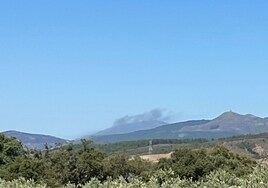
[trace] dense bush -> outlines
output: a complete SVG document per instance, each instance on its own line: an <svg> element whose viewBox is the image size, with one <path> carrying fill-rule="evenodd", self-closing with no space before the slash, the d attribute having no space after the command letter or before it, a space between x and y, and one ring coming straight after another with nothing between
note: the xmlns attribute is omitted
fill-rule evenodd
<svg viewBox="0 0 268 188"><path fill-rule="evenodd" d="M120 176L124 178L128 178L129 174L134 174L132 175L138 176L147 181L153 172L154 168L154 166L151 162L143 160L139 157L138 156L134 157L129 157L125 155L120 154L120 155L113 156L109 158L104 161L105 167L105 175L108 177L117 178Z"/></svg>
<svg viewBox="0 0 268 188"><path fill-rule="evenodd" d="M193 180L197 180L213 171L219 169L223 169L229 172L233 173L238 176L246 175L252 172L253 168L256 164L255 160L250 159L247 157L230 152L228 149L222 146L216 146L212 150L198 149L186 149L188 148L177 149L172 155L170 159L161 159L158 165L158 168L163 169L167 169L171 168L176 174L182 177L188 178L192 178Z"/></svg>

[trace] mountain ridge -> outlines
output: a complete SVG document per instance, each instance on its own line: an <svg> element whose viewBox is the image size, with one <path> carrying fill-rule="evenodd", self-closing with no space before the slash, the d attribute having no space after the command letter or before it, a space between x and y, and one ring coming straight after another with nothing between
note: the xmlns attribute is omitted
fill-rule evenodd
<svg viewBox="0 0 268 188"><path fill-rule="evenodd" d="M96 134L85 137L96 143L106 143L122 141L127 141L147 139L178 139L205 138L209 139L214 138L222 138L226 137L250 134L256 134L268 132L268 117L262 118L251 114L247 114L243 115L232 111L228 111L221 114L215 118L211 120L192 120L181 122L161 125L150 129L133 131L133 132L124 133L116 134ZM25 133L17 131L7 131L2 134L15 137L19 140L25 145L30 148L34 148L43 149L46 143L53 147L57 143L66 144L71 141L56 137L48 135Z"/></svg>
<svg viewBox="0 0 268 188"><path fill-rule="evenodd" d="M147 130L143 130L125 134L115 134L98 136L94 136L90 137L94 142L101 143L122 141L144 139L168 139L191 138L220 138L239 135L248 134L256 134L266 132L268 132L268 118L261 118L254 115L250 114L243 115L232 111L228 111L221 114L215 118L211 120L193 120L171 124L164 125L151 129Z"/></svg>
<svg viewBox="0 0 268 188"><path fill-rule="evenodd" d="M111 127L98 132L95 134L93 135L106 135L117 134L121 134L133 132L141 130L146 130L155 128L162 125L166 125L167 123L163 121L155 120L144 120L146 121L141 121L128 123L117 125L115 125Z"/></svg>
<svg viewBox="0 0 268 188"><path fill-rule="evenodd" d="M144 139L152 139L157 138L161 139L172 138L178 138L178 134L180 133L176 130L178 130L185 126L192 126L202 124L207 122L210 120L192 120L188 121L176 123L164 125L152 129L146 130L141 130L129 133L123 134L112 134L110 135L92 136L88 138L90 139L97 143L105 143L123 141L135 140Z"/></svg>
<svg viewBox="0 0 268 188"><path fill-rule="evenodd" d="M184 131L208 131L213 132L225 130L225 131L229 130L234 132L234 134L256 134L264 132L268 132L268 119L258 117L254 115L250 114L248 114L244 115L233 112L229 111L231 112L226 112L215 118L206 124L197 126L195 127L186 127L181 130Z"/></svg>
<svg viewBox="0 0 268 188"><path fill-rule="evenodd" d="M27 147L30 149L40 149L40 150L44 149L46 144L50 147L56 147L57 144L67 144L71 141L54 136L42 134L37 134L29 133L13 130L7 130L9 131L0 132L6 136L11 137L15 137L20 141Z"/></svg>

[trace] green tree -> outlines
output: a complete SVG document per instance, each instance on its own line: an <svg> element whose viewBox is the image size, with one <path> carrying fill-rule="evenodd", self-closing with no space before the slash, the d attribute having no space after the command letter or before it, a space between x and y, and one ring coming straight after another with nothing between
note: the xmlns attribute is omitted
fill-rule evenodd
<svg viewBox="0 0 268 188"><path fill-rule="evenodd" d="M159 168L167 170L167 169L171 168L175 173L181 177L189 178L193 178L193 180L196 180L203 176L207 174L214 169L214 166L209 157L205 149L201 149L197 150L182 148L183 149L178 149L172 154L170 159L160 160L158 166Z"/></svg>

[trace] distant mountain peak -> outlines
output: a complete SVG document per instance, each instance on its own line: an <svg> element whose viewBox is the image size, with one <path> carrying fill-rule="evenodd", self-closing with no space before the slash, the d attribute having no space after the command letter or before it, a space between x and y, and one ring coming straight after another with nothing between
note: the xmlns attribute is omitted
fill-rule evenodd
<svg viewBox="0 0 268 188"><path fill-rule="evenodd" d="M225 112L213 120L229 120L240 119L244 118L242 119L254 119L258 118L262 119L259 117L255 116L251 114L249 114L243 115L232 111L229 111Z"/></svg>
<svg viewBox="0 0 268 188"><path fill-rule="evenodd" d="M242 115L238 113L232 111L229 111L225 112L215 119L228 119L232 118L241 117Z"/></svg>

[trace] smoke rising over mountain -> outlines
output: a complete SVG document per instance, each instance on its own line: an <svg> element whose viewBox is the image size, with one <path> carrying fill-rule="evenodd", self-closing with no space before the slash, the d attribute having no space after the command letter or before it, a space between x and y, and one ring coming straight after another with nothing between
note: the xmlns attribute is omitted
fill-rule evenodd
<svg viewBox="0 0 268 188"><path fill-rule="evenodd" d="M167 114L167 111L163 109L158 109L158 108L156 109L152 109L151 111L140 114L135 115L131 116L127 115L116 120L115 121L113 125L114 126L118 126L126 124L142 122L147 121L166 121L170 119L170 116L168 112Z"/></svg>

